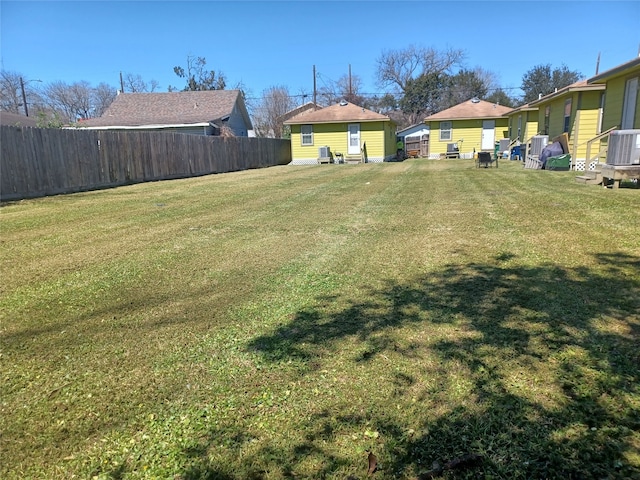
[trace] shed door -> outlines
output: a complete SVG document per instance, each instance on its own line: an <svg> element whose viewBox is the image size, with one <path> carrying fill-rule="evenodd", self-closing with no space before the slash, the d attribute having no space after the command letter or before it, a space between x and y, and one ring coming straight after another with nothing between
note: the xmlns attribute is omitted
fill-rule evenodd
<svg viewBox="0 0 640 480"><path fill-rule="evenodd" d="M482 134L481 145L481 150L494 150L495 142L495 120L483 120Z"/></svg>
<svg viewBox="0 0 640 480"><path fill-rule="evenodd" d="M348 124L348 155L358 155L361 153L360 144L360 124Z"/></svg>
<svg viewBox="0 0 640 480"><path fill-rule="evenodd" d="M625 89L623 109L621 127L621 129L634 129L635 113L635 107L637 99L639 77L635 77L627 80Z"/></svg>

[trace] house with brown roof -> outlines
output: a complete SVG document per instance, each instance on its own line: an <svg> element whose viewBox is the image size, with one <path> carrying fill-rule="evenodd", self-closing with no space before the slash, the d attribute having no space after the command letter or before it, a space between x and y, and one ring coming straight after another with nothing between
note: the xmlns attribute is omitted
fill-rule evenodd
<svg viewBox="0 0 640 480"><path fill-rule="evenodd" d="M183 133L205 135L219 135L223 127L228 127L235 136L248 136L253 127L240 90L211 90L204 91L169 92L157 93L120 93L101 117L82 121L77 126L81 128L107 130L127 130L172 131Z"/></svg>
<svg viewBox="0 0 640 480"><path fill-rule="evenodd" d="M285 121L283 125L289 125L291 129L292 164L313 164L333 161L342 158L347 162L381 162L393 160L396 155L396 123L389 117L345 101L319 110L305 111Z"/></svg>
<svg viewBox="0 0 640 480"><path fill-rule="evenodd" d="M429 150L429 158L439 158L448 154L458 155L462 158L473 158L475 152L484 151L495 152L495 141L508 137L508 118L503 115L513 110L508 107L474 98L432 115L425 118L425 123L430 127Z"/></svg>

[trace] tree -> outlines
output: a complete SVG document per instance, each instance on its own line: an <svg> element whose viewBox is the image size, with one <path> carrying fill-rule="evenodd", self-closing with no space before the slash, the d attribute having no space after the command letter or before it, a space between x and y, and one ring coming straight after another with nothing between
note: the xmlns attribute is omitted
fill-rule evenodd
<svg viewBox="0 0 640 480"><path fill-rule="evenodd" d="M292 98L287 87L283 86L273 86L264 90L261 102L254 108L253 123L257 136L266 137L282 138L284 133L282 116L286 113L295 108L295 103Z"/></svg>
<svg viewBox="0 0 640 480"><path fill-rule="evenodd" d="M38 89L35 88L34 83L41 80L30 80L20 73L3 70L0 73L0 110L20 114L25 114L24 100L22 94L23 90L28 105L28 109L35 112L41 104L41 98Z"/></svg>
<svg viewBox="0 0 640 480"><path fill-rule="evenodd" d="M565 87L578 81L582 76L581 72L569 70L567 66L563 64L561 67L553 69L549 63L545 65L538 65L529 70L523 75L521 88L524 93L523 98L523 103L527 103L532 101L538 99L540 95L544 96L553 92L557 89Z"/></svg>
<svg viewBox="0 0 640 480"><path fill-rule="evenodd" d="M443 102L438 109L446 109L475 97L478 98L484 98L488 92L488 87L483 78L478 74L476 70L468 70L462 69L456 74L448 78L448 89L444 94Z"/></svg>
<svg viewBox="0 0 640 480"><path fill-rule="evenodd" d="M359 75L342 75L336 83L337 90L340 96L346 101L353 104L364 107L367 102L364 96L360 94L363 82Z"/></svg>
<svg viewBox="0 0 640 480"><path fill-rule="evenodd" d="M70 84L60 81L56 81L46 86L42 91L45 115L45 119L54 119L54 122L74 123L78 120L101 116L116 96L116 89L103 82L94 88L86 80Z"/></svg>
<svg viewBox="0 0 640 480"><path fill-rule="evenodd" d="M92 116L97 117L102 116L106 110L113 101L117 95L116 89L103 82L93 89L91 100L92 102Z"/></svg>
<svg viewBox="0 0 640 480"><path fill-rule="evenodd" d="M13 72L2 70L0 73L0 110L15 113L25 113L20 111L20 107L22 103L20 79L21 75L15 72Z"/></svg>
<svg viewBox="0 0 640 480"><path fill-rule="evenodd" d="M490 94L483 98L484 100L501 105L508 107L514 108L517 104L517 100L508 95L502 88L497 88L490 93Z"/></svg>
<svg viewBox="0 0 640 480"><path fill-rule="evenodd" d="M134 93L143 92L153 92L159 87L159 83L155 80L152 80L148 83L144 81L141 75L137 74L128 73L123 76L123 91L126 92L126 91Z"/></svg>
<svg viewBox="0 0 640 480"><path fill-rule="evenodd" d="M206 59L203 57L194 57L188 54L187 59L187 65L186 70L180 66L175 66L173 70L177 76L186 80L186 85L182 91L194 91L217 90L223 90L226 85L226 78L222 72L217 73L213 70L206 70ZM169 91L177 90L177 88L169 86Z"/></svg>
<svg viewBox="0 0 640 480"><path fill-rule="evenodd" d="M383 51L377 60L377 79L380 86L384 88L391 85L401 92L405 91L409 82L419 76L433 74L448 73L453 66L460 64L464 57L464 51L450 48L446 50L440 51L432 47L426 47L411 45L403 49Z"/></svg>
<svg viewBox="0 0 640 480"><path fill-rule="evenodd" d="M408 115L408 123L415 124L426 116L437 112L442 109L443 97L447 97L451 83L451 77L443 73L431 72L433 73L423 74L415 79L409 79L405 86L404 95L400 100L399 105L403 112Z"/></svg>
<svg viewBox="0 0 640 480"><path fill-rule="evenodd" d="M387 113L399 109L398 101L395 96L389 93L385 93L381 98L372 100L372 107L376 109L380 113Z"/></svg>

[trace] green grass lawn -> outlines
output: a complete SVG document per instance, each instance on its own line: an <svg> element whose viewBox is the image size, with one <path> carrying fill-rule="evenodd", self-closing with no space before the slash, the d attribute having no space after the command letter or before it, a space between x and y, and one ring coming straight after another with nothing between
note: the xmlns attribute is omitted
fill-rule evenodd
<svg viewBox="0 0 640 480"><path fill-rule="evenodd" d="M378 458L375 478L494 478L525 479L640 478L640 191L636 188L607 189L576 184L574 172L526 171L519 162L501 162L499 169L476 169L470 160L434 161L418 159L393 164L286 166L10 203L0 207L0 377L0 477L4 479L134 478L193 479L367 478L369 450ZM482 460L450 469L446 463L473 454Z"/></svg>

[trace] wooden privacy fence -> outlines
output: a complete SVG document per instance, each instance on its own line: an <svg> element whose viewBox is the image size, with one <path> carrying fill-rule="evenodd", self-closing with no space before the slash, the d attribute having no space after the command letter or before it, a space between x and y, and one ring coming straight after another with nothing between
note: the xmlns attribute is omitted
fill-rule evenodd
<svg viewBox="0 0 640 480"><path fill-rule="evenodd" d="M291 160L290 140L238 137L219 137L194 135L171 132L72 130L29 128L1 126L0 187L0 200L4 201L112 187L141 182L189 177L289 164Z"/></svg>

